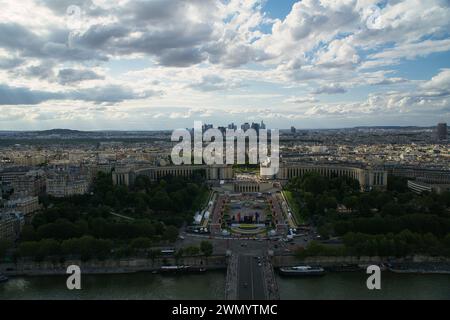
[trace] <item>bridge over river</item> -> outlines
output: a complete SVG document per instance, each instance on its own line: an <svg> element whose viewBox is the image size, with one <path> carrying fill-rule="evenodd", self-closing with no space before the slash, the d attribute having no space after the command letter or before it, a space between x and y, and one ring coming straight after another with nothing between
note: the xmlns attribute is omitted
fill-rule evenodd
<svg viewBox="0 0 450 320"><path fill-rule="evenodd" d="M226 281L226 300L279 300L279 295L278 288L270 259L266 256L262 257L243 254L233 254L229 257Z"/></svg>

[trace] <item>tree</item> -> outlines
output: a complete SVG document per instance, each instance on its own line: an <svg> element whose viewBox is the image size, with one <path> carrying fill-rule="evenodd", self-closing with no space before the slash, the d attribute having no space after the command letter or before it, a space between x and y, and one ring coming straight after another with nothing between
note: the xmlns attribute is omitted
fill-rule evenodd
<svg viewBox="0 0 450 320"><path fill-rule="evenodd" d="M77 239L70 239L62 241L61 246L61 250L62 254L67 255L74 255L78 254L79 242L79 240Z"/></svg>
<svg viewBox="0 0 450 320"><path fill-rule="evenodd" d="M185 256L194 256L199 254L200 252L200 248L195 246L190 246L185 248L184 248L183 252Z"/></svg>
<svg viewBox="0 0 450 320"><path fill-rule="evenodd" d="M450 233L448 234L447 234L443 240L444 253L446 256L450 256Z"/></svg>
<svg viewBox="0 0 450 320"><path fill-rule="evenodd" d="M144 175L140 175L136 177L134 184L134 188L137 190L148 190L151 186L151 181L149 177Z"/></svg>
<svg viewBox="0 0 450 320"><path fill-rule="evenodd" d="M308 245L306 249L307 253L307 255L312 256L318 256L323 254L325 250L323 245L316 241L311 241Z"/></svg>
<svg viewBox="0 0 450 320"><path fill-rule="evenodd" d="M34 241L38 238L35 230L33 226L31 225L24 225L21 231L20 237L22 241Z"/></svg>
<svg viewBox="0 0 450 320"><path fill-rule="evenodd" d="M148 255L148 256L152 261L153 264L155 260L161 256L161 251L157 250L150 250L147 255Z"/></svg>
<svg viewBox="0 0 450 320"><path fill-rule="evenodd" d="M79 254L82 261L86 261L90 260L93 256L94 250L93 246L94 244L95 238L94 238L90 236L85 236L79 239L78 240L78 249L76 250Z"/></svg>
<svg viewBox="0 0 450 320"><path fill-rule="evenodd" d="M160 190L155 193L152 198L150 202L150 207L155 210L167 210L171 208L172 204L172 202L169 196L165 190Z"/></svg>
<svg viewBox="0 0 450 320"><path fill-rule="evenodd" d="M82 235L82 230L76 225L65 219L59 219L52 223L45 224L40 226L37 230L37 235L38 239L48 239L63 240L72 238L76 238Z"/></svg>
<svg viewBox="0 0 450 320"><path fill-rule="evenodd" d="M213 252L213 246L211 242L207 241L202 241L200 244L200 249L203 254L207 257L211 256Z"/></svg>
<svg viewBox="0 0 450 320"><path fill-rule="evenodd" d="M39 250L39 243L35 241L30 241L26 242L22 242L18 247L18 252L21 257L35 257L37 254Z"/></svg>
<svg viewBox="0 0 450 320"><path fill-rule="evenodd" d="M12 243L10 241L4 240L0 240L0 260L3 259L6 255L7 251L12 247Z"/></svg>
<svg viewBox="0 0 450 320"><path fill-rule="evenodd" d="M358 201L358 197L354 196L348 196L343 198L342 203L345 207L351 210L353 210L357 207Z"/></svg>
<svg viewBox="0 0 450 320"><path fill-rule="evenodd" d="M408 190L407 181L408 179L404 177L399 177L391 175L389 175L388 178L387 183L387 187L389 191L394 191L399 193L408 192L409 188Z"/></svg>
<svg viewBox="0 0 450 320"><path fill-rule="evenodd" d="M388 215L395 216L395 215L399 216L405 214L404 207L394 202L390 202L383 206L381 213L384 215Z"/></svg>
<svg viewBox="0 0 450 320"><path fill-rule="evenodd" d="M175 260L178 265L180 259L183 257L184 253L184 249L182 248L178 249L174 254Z"/></svg>
<svg viewBox="0 0 450 320"><path fill-rule="evenodd" d="M337 203L336 198L326 195L321 195L316 197L316 213L321 214L322 214L328 211L328 209L336 209L337 207Z"/></svg>
<svg viewBox="0 0 450 320"><path fill-rule="evenodd" d="M152 244L152 243L151 239L143 237L139 237L132 240L130 245L131 247L131 248L139 250L142 249L146 249L151 248Z"/></svg>
<svg viewBox="0 0 450 320"><path fill-rule="evenodd" d="M175 242L177 238L179 233L177 228L173 226L168 226L165 230L163 236L163 238L171 242Z"/></svg>
<svg viewBox="0 0 450 320"><path fill-rule="evenodd" d="M333 229L332 224L328 223L324 224L317 228L319 233L324 239L328 239L333 232Z"/></svg>
<svg viewBox="0 0 450 320"><path fill-rule="evenodd" d="M92 244L93 248L93 256L100 260L104 260L105 259L110 255L113 248L113 242L110 240L99 239L95 239Z"/></svg>
<svg viewBox="0 0 450 320"><path fill-rule="evenodd" d="M310 192L316 195L318 194L322 194L324 192L328 190L328 179L316 173L312 173L305 175L303 178L302 185L302 189L308 192Z"/></svg>
<svg viewBox="0 0 450 320"><path fill-rule="evenodd" d="M37 253L37 257L38 256L40 260L44 260L46 258L50 256L59 256L61 253L61 247L59 242L55 240L51 239L44 239L39 242L39 249Z"/></svg>

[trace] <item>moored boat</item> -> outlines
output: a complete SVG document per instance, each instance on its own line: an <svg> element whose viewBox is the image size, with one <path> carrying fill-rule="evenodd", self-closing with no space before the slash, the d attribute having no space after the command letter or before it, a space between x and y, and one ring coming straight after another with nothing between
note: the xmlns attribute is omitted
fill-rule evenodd
<svg viewBox="0 0 450 320"><path fill-rule="evenodd" d="M161 272L168 273L172 273L185 272L189 271L191 267L190 266L186 266L182 265L183 266L162 266L160 269Z"/></svg>
<svg viewBox="0 0 450 320"><path fill-rule="evenodd" d="M0 274L0 283L6 282L10 279L8 277L2 274Z"/></svg>
<svg viewBox="0 0 450 320"><path fill-rule="evenodd" d="M295 276L316 276L323 275L325 274L325 270L321 267L317 266L295 266L293 267L282 267L278 270L282 275Z"/></svg>

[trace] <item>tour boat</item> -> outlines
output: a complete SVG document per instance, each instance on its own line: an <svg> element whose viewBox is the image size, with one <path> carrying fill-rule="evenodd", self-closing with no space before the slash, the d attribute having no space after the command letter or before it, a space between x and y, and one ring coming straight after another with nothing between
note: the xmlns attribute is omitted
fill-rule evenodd
<svg viewBox="0 0 450 320"><path fill-rule="evenodd" d="M8 277L2 274L0 274L0 283L6 282L10 279Z"/></svg>
<svg viewBox="0 0 450 320"><path fill-rule="evenodd" d="M190 267L191 266L162 266L160 270L163 272L184 272L189 271Z"/></svg>
<svg viewBox="0 0 450 320"><path fill-rule="evenodd" d="M279 269L279 270L282 275L303 276L312 276L323 275L325 274L325 270L321 267L301 266L296 266L292 267L283 267Z"/></svg>

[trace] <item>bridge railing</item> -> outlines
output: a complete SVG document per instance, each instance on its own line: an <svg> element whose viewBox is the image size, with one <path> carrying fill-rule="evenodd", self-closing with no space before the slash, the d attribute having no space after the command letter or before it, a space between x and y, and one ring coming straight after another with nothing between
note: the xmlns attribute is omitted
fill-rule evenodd
<svg viewBox="0 0 450 320"><path fill-rule="evenodd" d="M269 257L264 257L262 263L262 269L264 282L265 292L267 300L280 300L278 284L277 283L273 266Z"/></svg>
<svg viewBox="0 0 450 320"><path fill-rule="evenodd" d="M228 259L228 264L226 278L225 292L225 296L226 300L237 300L238 292L238 256L234 254L232 254Z"/></svg>

